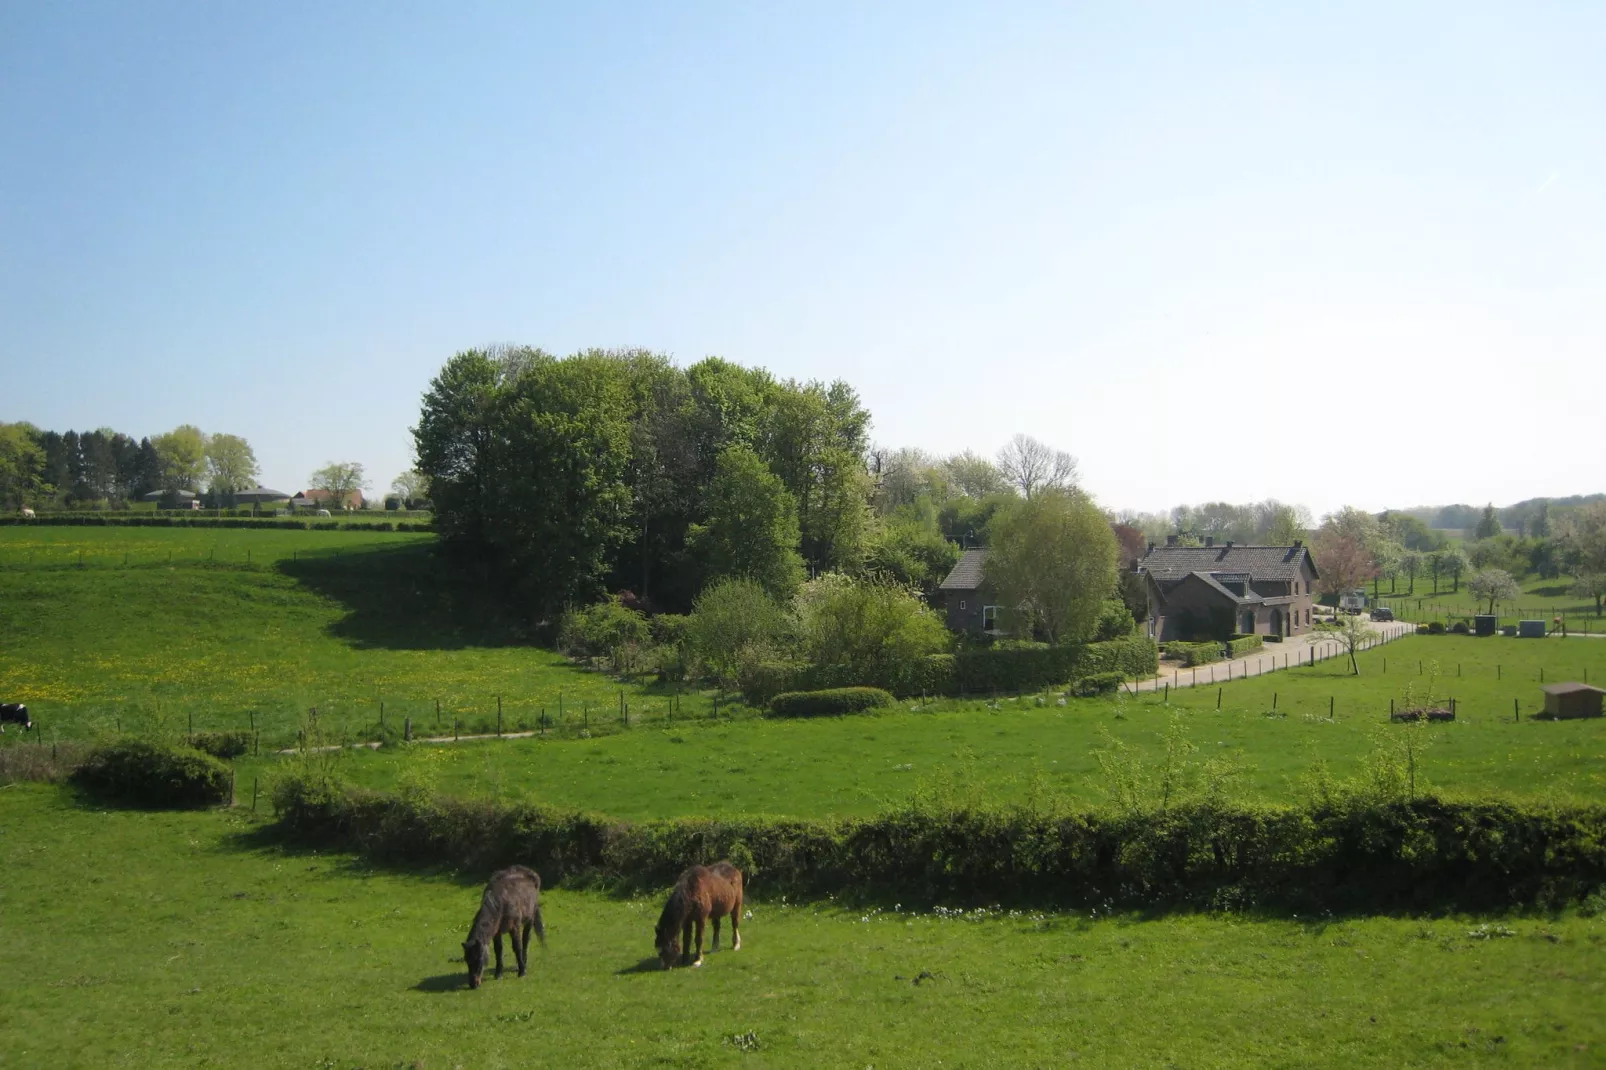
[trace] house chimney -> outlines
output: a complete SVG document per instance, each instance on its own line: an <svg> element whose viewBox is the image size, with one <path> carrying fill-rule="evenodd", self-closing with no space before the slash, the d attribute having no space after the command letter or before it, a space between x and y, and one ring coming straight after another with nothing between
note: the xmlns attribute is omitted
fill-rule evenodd
<svg viewBox="0 0 1606 1070"><path fill-rule="evenodd" d="M1205 547L1209 548L1214 546L1214 536L1206 536L1204 542Z"/></svg>
<svg viewBox="0 0 1606 1070"><path fill-rule="evenodd" d="M1229 549L1234 546L1234 543L1231 539L1225 542L1225 546Z"/></svg>
<svg viewBox="0 0 1606 1070"><path fill-rule="evenodd" d="M1174 547L1178 544L1179 538L1177 535L1167 535L1166 540L1166 545L1169 547Z"/></svg>
<svg viewBox="0 0 1606 1070"><path fill-rule="evenodd" d="M1154 549L1156 544L1151 540L1147 545L1147 552L1151 554Z"/></svg>
<svg viewBox="0 0 1606 1070"><path fill-rule="evenodd" d="M1295 549L1302 547L1303 543L1302 539L1295 539L1292 544Z"/></svg>

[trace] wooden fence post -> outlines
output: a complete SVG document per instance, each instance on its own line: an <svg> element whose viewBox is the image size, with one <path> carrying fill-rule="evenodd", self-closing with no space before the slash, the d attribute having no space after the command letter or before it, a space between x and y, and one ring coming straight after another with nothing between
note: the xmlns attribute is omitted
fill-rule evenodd
<svg viewBox="0 0 1606 1070"><path fill-rule="evenodd" d="M1216 705L1216 709L1220 710L1222 703L1222 697L1223 689L1218 687L1218 696Z"/></svg>

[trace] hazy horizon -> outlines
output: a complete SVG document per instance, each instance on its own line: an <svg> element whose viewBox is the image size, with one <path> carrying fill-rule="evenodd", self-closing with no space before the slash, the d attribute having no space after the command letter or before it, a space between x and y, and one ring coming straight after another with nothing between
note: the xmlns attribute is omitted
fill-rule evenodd
<svg viewBox="0 0 1606 1070"><path fill-rule="evenodd" d="M1606 82L1606 8L1566 3L1504 8L1360 5L1338 10L876 6L777 13L724 5L572 11L490 3L439 11L290 4L260 11L175 5L68 4L0 10L0 150L9 162L0 217L0 420L154 435L183 422L248 438L268 485L294 492L327 460L361 461L379 492L408 464L419 395L454 351L509 340L561 354L592 346L644 346L688 364L712 354L798 379L848 380L874 415L876 443L989 454L1021 430L1078 456L1085 486L1112 510L1275 498L1326 511L1561 497L1599 492L1606 371Z"/></svg>

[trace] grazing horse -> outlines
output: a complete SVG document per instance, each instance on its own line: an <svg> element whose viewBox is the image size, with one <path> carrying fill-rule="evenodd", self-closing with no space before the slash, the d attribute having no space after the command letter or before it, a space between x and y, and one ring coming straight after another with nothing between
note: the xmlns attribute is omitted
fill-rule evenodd
<svg viewBox="0 0 1606 1070"><path fill-rule="evenodd" d="M13 723L21 725L25 730L32 730L33 724L26 706L19 703L2 703L0 707L0 733L4 732L4 725Z"/></svg>
<svg viewBox="0 0 1606 1070"><path fill-rule="evenodd" d="M526 974L528 945L532 929L544 948L545 938L539 899L540 879L537 873L527 867L515 865L493 874L482 897L482 902L463 947L471 988L480 988L486 963L487 943L494 941L495 975L499 980L503 973L502 937L504 933L510 935L520 977Z"/></svg>
<svg viewBox="0 0 1606 1070"><path fill-rule="evenodd" d="M656 928L656 940L660 961L665 969L671 969L677 959L694 967L702 965L705 921L713 919L713 942L711 950L718 950L720 919L726 915L730 917L734 951L741 948L739 927L743 898L743 877L741 871L725 860L710 866L693 865L680 876L664 908ZM692 959L692 936L695 923L696 953Z"/></svg>

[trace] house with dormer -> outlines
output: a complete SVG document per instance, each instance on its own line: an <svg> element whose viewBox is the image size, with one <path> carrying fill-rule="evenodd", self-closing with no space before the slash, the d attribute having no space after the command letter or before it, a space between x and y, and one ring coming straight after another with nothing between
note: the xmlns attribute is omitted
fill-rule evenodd
<svg viewBox="0 0 1606 1070"><path fill-rule="evenodd" d="M1284 637L1305 633L1312 627L1315 584L1320 577L1309 551L1299 539L1288 546L1238 545L1230 541L1219 544L1207 537L1202 545L1183 546L1175 535L1163 547L1151 543L1135 570L1145 578L1150 602L1146 632L1157 641L1223 639L1232 633Z"/></svg>

